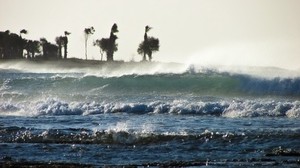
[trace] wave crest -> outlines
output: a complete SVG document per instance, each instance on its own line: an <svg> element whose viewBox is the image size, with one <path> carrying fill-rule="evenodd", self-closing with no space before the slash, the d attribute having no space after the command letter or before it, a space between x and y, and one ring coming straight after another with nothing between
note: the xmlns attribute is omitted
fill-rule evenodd
<svg viewBox="0 0 300 168"><path fill-rule="evenodd" d="M91 115L107 113L125 113L142 115L143 114L171 114L190 115L188 114L197 115L205 115L229 117L282 117L300 118L300 101L283 102L279 101L253 100L242 100L226 101L222 100L217 102L210 101L206 102L202 101L198 102L192 102L185 100L176 100L168 102L156 101L148 103L122 103L118 102L114 103L101 102L103 103L91 102L92 103L73 102L69 103L57 100L52 99L44 101L41 101L34 103L25 102L16 104L7 102L0 103L0 115L23 115L27 116L60 115Z"/></svg>

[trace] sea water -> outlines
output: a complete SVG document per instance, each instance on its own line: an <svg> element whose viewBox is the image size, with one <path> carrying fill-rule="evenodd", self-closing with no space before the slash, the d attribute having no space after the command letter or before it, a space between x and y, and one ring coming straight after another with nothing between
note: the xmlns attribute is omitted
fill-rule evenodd
<svg viewBox="0 0 300 168"><path fill-rule="evenodd" d="M300 165L300 76L285 70L265 68L243 70L238 70L203 68L192 66L171 69L159 68L149 63L147 71L137 64L126 68L106 69L102 66L94 65L93 69L61 69L54 71L50 68L43 69L44 65L25 65L35 67L35 69L16 66L2 66L0 73L0 158L2 163L8 161L19 162L48 163L71 163L96 166L113 165L126 165L149 166L169 165L198 166L202 165L223 166L263 166L294 167Z"/></svg>

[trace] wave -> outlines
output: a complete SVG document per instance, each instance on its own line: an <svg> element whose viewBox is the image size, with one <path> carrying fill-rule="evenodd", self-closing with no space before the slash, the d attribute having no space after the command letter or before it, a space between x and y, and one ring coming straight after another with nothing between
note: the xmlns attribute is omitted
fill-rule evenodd
<svg viewBox="0 0 300 168"><path fill-rule="evenodd" d="M185 100L175 100L171 102L165 102L157 101L146 103L120 103L122 102L110 103L104 102L100 103L94 102L90 103L74 102L69 103L55 100L51 100L34 102L20 102L16 104L10 102L0 103L0 115L27 116L48 116L71 115L94 115L108 113L124 113L141 115L142 114L167 114L190 115L206 115L218 117L229 117L233 118L240 117L279 117L300 118L300 101L288 101L280 102L282 101L252 100L242 100L224 101L192 102Z"/></svg>
<svg viewBox="0 0 300 168"><path fill-rule="evenodd" d="M166 94L184 94L205 95L228 96L277 96L300 97L300 77L294 78L275 78L269 79L247 75L211 72L199 73L186 72L179 74L168 74L140 75L126 75L118 77L101 77L75 73L69 74L34 74L28 73L24 74L16 73L1 73L0 84L2 85L0 88L0 93L17 93L31 95L37 95L41 92L58 95L67 91L71 93L85 95L89 93L92 95L100 92L106 94L122 95L131 94L146 94L148 95L153 93Z"/></svg>
<svg viewBox="0 0 300 168"><path fill-rule="evenodd" d="M225 132L205 130L202 132L197 133L179 132L149 132L142 130L143 131L118 130L109 128L105 130L92 130L81 128L50 129L45 130L20 127L0 127L1 136L0 141L2 143L52 143L89 144L110 144L143 145L174 141L190 141L205 142L212 141L219 142L243 141L252 139L256 141L263 140L274 137L278 139L296 139L300 137L299 130L287 131L283 132L278 130L271 130L257 131L246 130L243 132Z"/></svg>

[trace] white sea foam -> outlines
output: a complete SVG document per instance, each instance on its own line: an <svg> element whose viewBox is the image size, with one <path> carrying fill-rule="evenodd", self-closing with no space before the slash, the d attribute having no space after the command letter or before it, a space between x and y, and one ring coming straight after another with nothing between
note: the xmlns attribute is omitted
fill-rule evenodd
<svg viewBox="0 0 300 168"><path fill-rule="evenodd" d="M77 102L67 102L51 99L45 101L31 102L21 102L17 103L9 102L0 102L0 114L3 115L31 116L52 115L89 115L109 113L122 113L147 114L151 113L172 114L178 114L185 115L189 114L198 115L208 115L228 117L234 118L239 117L283 117L300 118L300 101L286 101L254 100L225 101L213 102L194 102L182 100L183 101L177 100L169 102L164 102L158 101L146 103L133 103L117 102L113 103L101 102L93 102L89 103ZM124 126L116 127L118 128L126 128ZM146 124L144 128L148 128Z"/></svg>

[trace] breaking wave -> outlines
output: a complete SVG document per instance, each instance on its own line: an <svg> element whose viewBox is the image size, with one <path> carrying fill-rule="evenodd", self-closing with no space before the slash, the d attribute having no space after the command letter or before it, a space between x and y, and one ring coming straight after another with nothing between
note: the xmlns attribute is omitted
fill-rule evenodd
<svg viewBox="0 0 300 168"><path fill-rule="evenodd" d="M128 75L117 77L105 77L91 76L83 74L30 74L9 73L1 74L0 84L2 85L0 89L0 94L9 96L9 94L17 95L15 93L29 95L43 93L58 93L67 91L71 93L85 94L88 92L95 93L95 91L107 94L139 94L148 93L176 94L180 93L182 94L211 95L228 96L232 95L251 96L277 96L300 97L300 77L290 78L280 78L278 77L269 79L247 75L211 72L201 73L193 73L187 72L180 74L165 74L143 75Z"/></svg>
<svg viewBox="0 0 300 168"><path fill-rule="evenodd" d="M230 117L234 118L239 117L281 117L300 118L300 101L289 101L283 102L279 101L255 100L241 100L210 102L192 102L185 100L177 100L170 102L164 102L156 101L148 103L123 103L119 102L113 103L109 103L105 102L99 103L94 102L90 103L74 102L69 103L51 99L51 100L35 102L36 103L21 102L16 104L7 102L3 103L0 103L0 115L41 116L45 115L48 116L71 115L92 115L108 113L146 114L168 114L191 115L207 115L219 117Z"/></svg>

